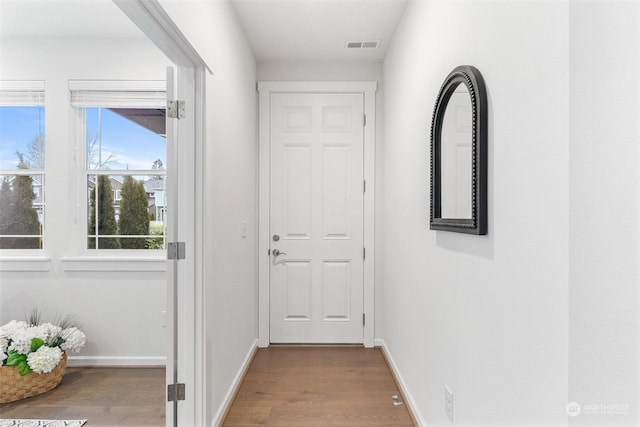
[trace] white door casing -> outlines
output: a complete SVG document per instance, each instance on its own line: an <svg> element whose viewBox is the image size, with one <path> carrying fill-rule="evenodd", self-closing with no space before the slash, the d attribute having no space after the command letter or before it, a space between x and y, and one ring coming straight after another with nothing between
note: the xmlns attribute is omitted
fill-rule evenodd
<svg viewBox="0 0 640 427"><path fill-rule="evenodd" d="M270 277L270 343L363 343L363 144L364 124L363 94L272 94L270 112L271 192L270 231L272 235Z"/></svg>
<svg viewBox="0 0 640 427"><path fill-rule="evenodd" d="M307 287L309 299L315 291L318 307L312 309L309 302L309 311L323 312L324 324L329 324L325 338L311 338L316 342L359 342L372 348L374 339L374 213L375 115L375 100L376 82L260 82L258 86L260 118L259 153L259 346L266 347L272 342L308 342L308 339L300 340L293 336L270 337L271 319L285 319L284 310L278 314L271 312L270 277L272 268L278 281L286 284L287 275L306 277L310 274L316 275L316 282L321 283L323 275L328 286ZM327 231L331 238L323 239L325 248L315 249L316 253L293 253L303 249L294 248L311 240L302 236L280 240L279 245L272 241L271 222L271 178L271 159L274 155L271 144L272 134L271 108L273 99L278 100L281 94L348 94L345 99L357 99L356 104L363 107L351 119L352 125L357 124L361 130L362 152L358 154L362 168L351 171L349 180L358 175L366 180L366 189L364 193L362 178L356 178L357 182L352 182L350 188L358 191L362 223L356 226L362 233L361 243L353 243L361 238L350 239L338 236L345 231ZM305 204L315 203L312 209L321 211L323 202L322 187L335 186L340 180L345 181L346 153L344 143L335 139L341 126L345 127L344 116L339 109L345 105L342 101L332 109L326 110L324 119L329 128L334 127L333 142L328 143L324 154L319 154L316 169L321 170L326 158L343 164L341 174L328 174L328 181L324 183L320 179L316 184L317 201L301 198ZM336 299L326 298L340 289L346 292L345 284L354 280L360 280L362 287L357 297L349 291L350 303L348 309ZM289 324L313 324L312 320L303 320L304 312L299 308L289 312ZM339 333L334 330L338 324L353 322L354 329L338 339ZM335 228L340 221L325 226L320 219L316 225L308 225L317 229L311 235L322 235L323 227ZM289 142L289 156L304 157L303 148ZM290 302L303 300L308 297L304 292L287 294L280 289L279 294L293 298ZM334 249L349 240L352 247L327 255L318 252ZM305 114L293 108L291 117L293 128L298 120L304 120ZM304 193L302 181L294 179L295 185L290 190ZM316 112L316 121L322 126L322 112L319 105ZM270 251L272 247L288 254L274 257ZM291 173L304 173L305 168L292 168ZM305 261L319 256L318 261L310 264ZM366 117L366 126L363 127L362 110ZM362 272L361 279L353 279L360 271ZM316 326L306 325L307 329L315 330ZM278 300L279 307L285 307L282 300ZM350 291L358 288L349 283ZM288 237L293 237L298 232L292 231ZM358 340L354 340L356 324ZM287 157L282 157L275 162L285 161ZM282 206L282 200L272 202ZM288 231L280 230L283 237ZM363 249L367 258L363 260ZM316 212L318 219L323 217Z"/></svg>
<svg viewBox="0 0 640 427"><path fill-rule="evenodd" d="M168 58L175 66L173 79L167 75L167 94L185 101L185 118L167 122L167 135L171 134L172 141L168 141L168 193L170 213L169 221L174 220L167 231L167 241L185 241L187 258L177 262L167 261L167 314L170 321L167 325L167 382L171 385L175 380L172 368L177 367L177 382L185 384L185 399L176 405L166 402L166 426L205 425L207 417L205 333L206 321L204 317L204 245L202 234L205 218L202 201L204 197L205 101L205 87L206 73L211 70L156 0L112 0ZM174 188L188 188L189 191L169 191ZM176 345L176 354L171 350ZM181 147L177 151L178 140Z"/></svg>

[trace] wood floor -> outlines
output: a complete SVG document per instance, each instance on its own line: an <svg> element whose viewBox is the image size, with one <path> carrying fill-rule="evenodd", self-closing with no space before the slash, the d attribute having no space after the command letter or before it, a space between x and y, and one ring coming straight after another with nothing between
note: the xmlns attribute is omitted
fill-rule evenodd
<svg viewBox="0 0 640 427"><path fill-rule="evenodd" d="M0 405L0 418L82 419L87 419L86 427L121 427L125 426L138 427L165 426L165 368L68 368L60 385L52 391L19 401Z"/></svg>
<svg viewBox="0 0 640 427"><path fill-rule="evenodd" d="M244 426L321 427L356 427L363 426L405 427L414 426L405 405L393 406L392 396L400 394L380 350L349 347L272 347L258 350L223 424L226 427ZM165 426L165 368L68 368L61 384L55 389L42 395L7 404L0 404L0 418L88 419L86 427L155 427Z"/></svg>
<svg viewBox="0 0 640 427"><path fill-rule="evenodd" d="M414 425L405 405L393 406L392 396L400 393L380 350L349 347L271 347L258 350L223 424L224 427L249 426L275 426L292 427L375 426L396 427Z"/></svg>

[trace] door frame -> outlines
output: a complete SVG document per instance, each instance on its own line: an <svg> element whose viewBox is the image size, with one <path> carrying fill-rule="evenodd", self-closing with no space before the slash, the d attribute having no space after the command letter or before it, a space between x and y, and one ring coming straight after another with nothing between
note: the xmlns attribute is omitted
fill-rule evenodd
<svg viewBox="0 0 640 427"><path fill-rule="evenodd" d="M366 190L364 194L364 247L366 251L363 273L363 309L366 321L364 326L363 341L364 347L374 347L375 319L374 287L375 269L375 248L374 227L375 205L375 154L376 116L375 99L377 88L377 81L356 81L352 82L338 81L331 82L303 81L260 81L257 86L259 97L259 126L258 145L259 155L258 164L259 168L258 183L259 196L258 221L258 347L268 347L270 343L270 312L269 299L270 281L269 277L270 267L270 106L271 94L280 93L290 94L295 93L325 93L344 94L355 93L364 95L364 111L366 118L366 124L364 128L364 179L366 183Z"/></svg>
<svg viewBox="0 0 640 427"><path fill-rule="evenodd" d="M213 72L176 25L157 0L112 0L124 13L167 57L175 65L177 94L186 103L185 116L177 127L176 137L180 142L180 154L174 167L175 174L174 183L179 182L182 189L191 187L193 191L182 191L172 196L175 208L173 216L181 218L167 236L168 241L184 241L186 245L186 258L179 261L167 261L167 319L176 319L167 323L167 382L173 383L172 369L176 369L177 382L185 384L185 400L166 403L166 426L203 426L207 424L207 406L206 333L204 273L205 246L201 231L204 227L205 167L204 163L206 118L206 77ZM175 268L176 281L181 285L174 290L172 286Z"/></svg>

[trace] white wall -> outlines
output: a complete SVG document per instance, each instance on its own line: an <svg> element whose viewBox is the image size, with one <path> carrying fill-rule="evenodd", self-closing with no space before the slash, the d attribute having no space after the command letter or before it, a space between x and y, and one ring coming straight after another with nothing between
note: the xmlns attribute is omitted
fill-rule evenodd
<svg viewBox="0 0 640 427"><path fill-rule="evenodd" d="M265 81L376 81L382 84L382 64L378 62L262 62L257 65L258 80Z"/></svg>
<svg viewBox="0 0 640 427"><path fill-rule="evenodd" d="M264 62L258 64L257 73L259 81L378 81L378 90L376 94L376 132L375 191L376 199L381 199L383 192L383 177L384 163L382 153L384 129L384 104L383 93L384 89L382 63L374 62ZM384 256L383 238L384 232L381 226L382 207L381 203L376 203L375 218L376 260ZM382 298L375 298L375 318L374 339L382 338L383 319ZM383 263L375 262L375 277L381 277ZM381 295L381 281L375 280L375 295Z"/></svg>
<svg viewBox="0 0 640 427"><path fill-rule="evenodd" d="M257 272L256 265L257 192L257 114L256 63L252 52L238 23L233 9L227 1L205 2L183 2L161 1L162 5L214 73L207 78L206 146L205 209L208 216L205 220L205 243L206 342L207 424L219 421L222 407L247 355L256 346L257 332ZM247 237L241 237L242 221L247 222Z"/></svg>
<svg viewBox="0 0 640 427"><path fill-rule="evenodd" d="M581 405L583 413L570 419L570 425L621 425L636 426L640 424L638 410L640 373L638 344L640 340L639 320L640 246L640 50L637 42L640 38L640 3L621 1L598 1L594 2L572 2L570 8L570 93L571 99L570 134L570 259L569 400ZM605 409L599 405L615 405Z"/></svg>
<svg viewBox="0 0 640 427"><path fill-rule="evenodd" d="M121 272L112 270L129 264L111 263L104 271L105 265L92 262L76 262L88 271L69 271L70 264L63 262L63 258L81 256L84 231L75 221L87 211L76 207L76 183L81 177L74 161L75 141L70 130L72 126L68 79L125 80L164 80L168 60L151 44L143 39L1 39L0 80L44 80L46 103L46 191L45 254L51 261L40 263L25 262L26 266L43 265L49 271L2 271L10 262L5 253L0 260L0 325L12 319L21 319L36 306L45 310L49 316L73 314L88 337L88 343L75 362L81 364L164 364L166 334L161 312L166 309L166 283L163 262L140 263L158 271Z"/></svg>
<svg viewBox="0 0 640 427"><path fill-rule="evenodd" d="M569 171L568 134L568 2L418 1L409 3L384 63L385 94L384 177L384 245L382 294L385 344L410 394L411 402L422 424L432 426L451 425L444 412L444 385L454 392L454 424L461 426L502 425L567 425L568 267ZM432 111L440 85L455 65L474 64L484 75L489 99L489 216L487 237L429 230L429 136Z"/></svg>

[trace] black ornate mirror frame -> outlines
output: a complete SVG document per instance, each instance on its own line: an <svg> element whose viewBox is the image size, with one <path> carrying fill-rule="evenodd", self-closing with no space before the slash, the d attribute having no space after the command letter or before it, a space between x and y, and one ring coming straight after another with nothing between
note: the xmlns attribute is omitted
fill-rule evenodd
<svg viewBox="0 0 640 427"><path fill-rule="evenodd" d="M481 73L473 66L463 65L455 68L446 78L438 94L432 119L431 134L431 198L430 229L481 235L487 234L487 123L488 119L486 89ZM471 98L472 114L472 182L471 193L472 197L471 212L471 218L443 218L441 214L441 202L442 198L441 177L442 166L441 161L441 140L443 121L449 100L457 87L460 83L464 84L467 88Z"/></svg>

